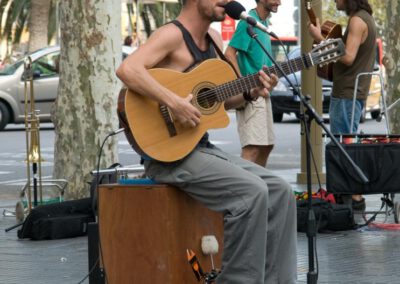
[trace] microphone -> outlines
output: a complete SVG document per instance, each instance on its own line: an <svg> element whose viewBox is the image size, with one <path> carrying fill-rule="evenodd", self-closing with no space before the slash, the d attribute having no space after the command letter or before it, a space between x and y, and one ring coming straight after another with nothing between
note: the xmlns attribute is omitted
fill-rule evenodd
<svg viewBox="0 0 400 284"><path fill-rule="evenodd" d="M226 14L232 18L236 20L240 19L245 20L248 24L257 28L275 38L278 39L277 35L273 32L269 30L269 28L265 26L252 17L247 14L244 7L238 2L234 1L230 1L224 6Z"/></svg>

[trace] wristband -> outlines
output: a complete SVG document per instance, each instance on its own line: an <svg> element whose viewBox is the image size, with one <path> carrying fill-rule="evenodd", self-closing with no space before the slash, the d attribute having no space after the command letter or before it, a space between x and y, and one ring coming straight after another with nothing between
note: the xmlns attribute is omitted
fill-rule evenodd
<svg viewBox="0 0 400 284"><path fill-rule="evenodd" d="M255 101L256 99L251 97L250 92L251 91L247 91L243 92L243 97L245 101L250 102Z"/></svg>

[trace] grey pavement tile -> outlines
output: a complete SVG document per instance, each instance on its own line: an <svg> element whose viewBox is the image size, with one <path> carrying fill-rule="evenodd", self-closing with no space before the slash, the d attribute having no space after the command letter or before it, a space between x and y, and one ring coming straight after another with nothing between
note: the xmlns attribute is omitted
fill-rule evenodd
<svg viewBox="0 0 400 284"><path fill-rule="evenodd" d="M361 228L363 229L338 232L322 233L317 235L316 246L318 258L319 277L318 282L322 284L351 283L367 284L400 283L400 230ZM0 284L11 284L15 283L50 284L77 283L85 277L88 271L87 237L82 237L58 240L42 241L20 240L16 237L18 228L6 233L4 229L16 224L15 218L0 216ZM298 233L298 283L307 283L308 261L308 241L305 233ZM0 210L2 211L6 208L13 211L18 195L14 198L8 189L6 197L0 193ZM367 210L377 210L380 206L380 195L366 196L367 204ZM295 184L293 170L281 172L282 176L291 182L295 190L304 190L306 186ZM383 214L378 214L376 222L381 223L385 221L390 224L394 223L393 215L387 217ZM362 222L361 214L355 218ZM86 284L90 282L86 280L82 283Z"/></svg>

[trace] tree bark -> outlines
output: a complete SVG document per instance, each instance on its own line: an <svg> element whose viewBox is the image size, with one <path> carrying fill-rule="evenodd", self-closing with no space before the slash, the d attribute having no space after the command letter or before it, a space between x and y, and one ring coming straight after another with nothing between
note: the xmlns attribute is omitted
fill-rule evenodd
<svg viewBox="0 0 400 284"><path fill-rule="evenodd" d="M29 31L29 35L28 52L34 51L40 48L46 47L48 44L48 39L47 35L49 19L49 12L51 4L51 0L32 0L30 6L31 9L28 27Z"/></svg>
<svg viewBox="0 0 400 284"><path fill-rule="evenodd" d="M387 86L387 93L389 98L388 102L388 106L400 98L400 69L398 63L400 59L400 44L399 46L400 31L398 28L400 24L400 4L398 0L389 0L387 4L387 15L386 44L386 53L383 61L386 68ZM389 114L391 125L391 133L396 134L400 133L400 103L398 103L390 109Z"/></svg>
<svg viewBox="0 0 400 284"><path fill-rule="evenodd" d="M66 178L69 182L68 186L67 199L81 198L88 195L88 189L87 182L91 180L90 172L96 169L100 147L107 134L118 128L118 121L116 112L117 102L117 97L120 86L115 74L115 70L121 61L121 0L87 0L85 1L60 1L61 34L60 79L58 94L53 114L54 118L55 131L54 178ZM117 141L115 137L111 137L106 143L101 158L101 168L108 166L118 160L117 149Z"/></svg>

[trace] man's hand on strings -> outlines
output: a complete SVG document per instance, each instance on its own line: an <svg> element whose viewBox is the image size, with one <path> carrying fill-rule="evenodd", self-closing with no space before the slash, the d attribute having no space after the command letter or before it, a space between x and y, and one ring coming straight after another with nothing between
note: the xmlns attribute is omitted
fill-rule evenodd
<svg viewBox="0 0 400 284"><path fill-rule="evenodd" d="M182 124L182 125L186 125L192 127L196 127L200 122L201 113L190 101L194 98L193 97L192 93L186 97L182 98L178 96L177 97L173 106L174 107L170 107L170 108L172 112L173 119Z"/></svg>
<svg viewBox="0 0 400 284"><path fill-rule="evenodd" d="M250 95L254 100L258 98L259 97L269 97L270 93L275 86L277 85L279 78L274 74L267 75L263 70L260 70L258 74L259 74L259 79L263 86L251 89L250 94ZM264 68L266 68L265 65Z"/></svg>

